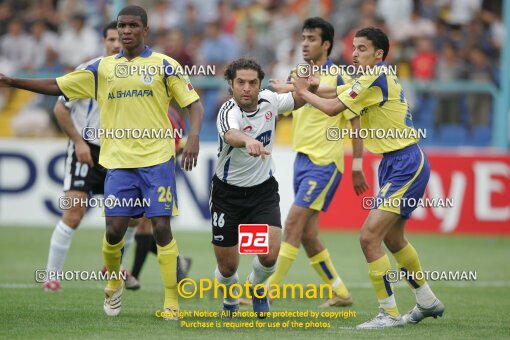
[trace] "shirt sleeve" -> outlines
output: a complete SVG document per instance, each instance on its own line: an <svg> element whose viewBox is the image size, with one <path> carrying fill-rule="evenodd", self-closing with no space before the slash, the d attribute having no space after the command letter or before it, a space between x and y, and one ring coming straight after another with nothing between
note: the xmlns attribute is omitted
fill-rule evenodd
<svg viewBox="0 0 510 340"><path fill-rule="evenodd" d="M222 138L228 130L233 129L241 130L242 118L239 111L234 108L236 104L232 101L227 101L229 102L224 103L220 109L217 119L217 128L219 133Z"/></svg>
<svg viewBox="0 0 510 340"><path fill-rule="evenodd" d="M64 96L66 100L73 100L83 98L91 98L96 99L97 89L97 81L98 77L97 72L98 61L85 69L74 71L56 79L57 84Z"/></svg>
<svg viewBox="0 0 510 340"><path fill-rule="evenodd" d="M346 119L351 119L360 115L363 109L381 102L383 100L380 88L376 86L370 86L377 80L377 76L362 76L350 86L346 87L344 86L337 87L337 92L338 98L346 107L343 113Z"/></svg>
<svg viewBox="0 0 510 340"><path fill-rule="evenodd" d="M64 106L71 110L75 105L77 101L75 101L77 100L67 101L64 96L59 96L58 99Z"/></svg>
<svg viewBox="0 0 510 340"><path fill-rule="evenodd" d="M175 98L178 104L182 108L186 107L194 102L200 99L193 86L190 80L188 75L182 73L182 68L180 64L173 60L170 61L166 59L164 59L163 63L165 67L165 71L166 83L171 95Z"/></svg>
<svg viewBox="0 0 510 340"><path fill-rule="evenodd" d="M278 110L278 114L282 114L293 111L294 109L295 104L292 92L281 94L276 94L276 98Z"/></svg>

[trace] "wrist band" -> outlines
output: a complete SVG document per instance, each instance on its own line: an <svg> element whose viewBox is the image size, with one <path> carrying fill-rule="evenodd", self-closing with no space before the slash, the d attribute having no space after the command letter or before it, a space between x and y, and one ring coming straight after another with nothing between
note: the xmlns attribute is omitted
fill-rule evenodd
<svg viewBox="0 0 510 340"><path fill-rule="evenodd" d="M354 158L352 164L352 171L362 171L362 163L363 159L361 158Z"/></svg>

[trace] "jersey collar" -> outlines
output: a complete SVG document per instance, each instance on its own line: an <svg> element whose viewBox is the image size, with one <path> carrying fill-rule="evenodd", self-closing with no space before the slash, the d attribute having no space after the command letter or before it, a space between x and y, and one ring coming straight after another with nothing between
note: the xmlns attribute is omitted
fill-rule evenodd
<svg viewBox="0 0 510 340"><path fill-rule="evenodd" d="M140 57L146 58L152 55L152 50L146 45L145 44L144 49L140 55ZM117 59L123 57L123 49L121 49L121 51L114 57Z"/></svg>

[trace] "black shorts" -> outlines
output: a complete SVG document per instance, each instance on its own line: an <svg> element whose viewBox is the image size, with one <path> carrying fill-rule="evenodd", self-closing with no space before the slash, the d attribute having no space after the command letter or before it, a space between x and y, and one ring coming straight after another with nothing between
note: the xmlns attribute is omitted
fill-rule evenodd
<svg viewBox="0 0 510 340"><path fill-rule="evenodd" d="M87 143L90 148L92 159L94 163L94 167L91 167L87 164L82 164L77 160L74 143L69 140L65 164L64 191L68 191L73 190L87 193L100 194L104 194L104 186L107 170L99 164L99 159L100 147L89 143Z"/></svg>
<svg viewBox="0 0 510 340"><path fill-rule="evenodd" d="M214 175L211 186L211 201L210 206L212 226L212 243L217 246L228 247L234 246L238 244L238 228L239 224L267 224L271 226L281 227L280 198L278 191L278 181L273 177L258 185L251 187L240 187L231 185L222 181Z"/></svg>

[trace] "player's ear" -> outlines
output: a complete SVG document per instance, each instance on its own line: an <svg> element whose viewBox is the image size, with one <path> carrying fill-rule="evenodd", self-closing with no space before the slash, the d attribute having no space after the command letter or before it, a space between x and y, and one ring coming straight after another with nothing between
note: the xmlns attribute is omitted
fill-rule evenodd
<svg viewBox="0 0 510 340"><path fill-rule="evenodd" d="M323 47L324 47L326 51L328 51L331 45L331 42L327 40L323 42Z"/></svg>

